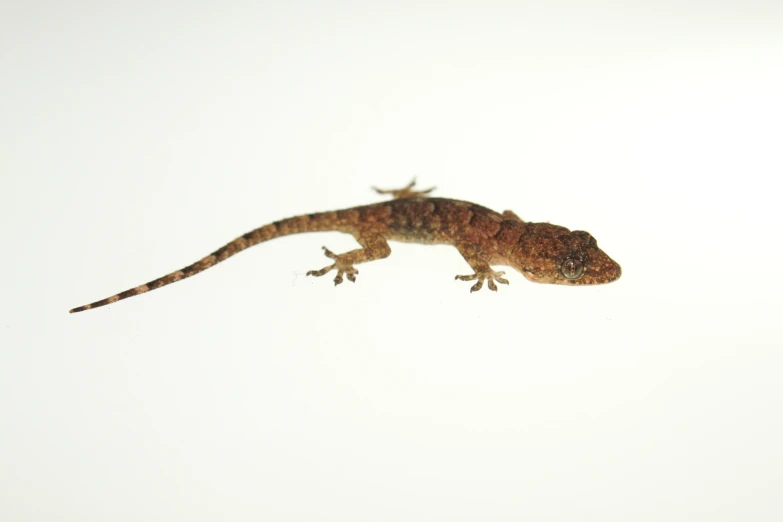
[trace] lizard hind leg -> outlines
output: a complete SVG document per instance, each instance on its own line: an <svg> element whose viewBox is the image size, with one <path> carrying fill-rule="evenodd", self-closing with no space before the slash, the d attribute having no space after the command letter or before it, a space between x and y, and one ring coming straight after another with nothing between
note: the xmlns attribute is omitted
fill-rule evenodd
<svg viewBox="0 0 783 522"><path fill-rule="evenodd" d="M357 238L363 248L358 249L341 254L335 254L325 247L322 247L326 256L335 261L334 263L319 270L310 270L305 275L318 277L322 276L333 270L337 271L334 281L335 285L342 284L344 275L350 282L355 282L359 271L353 266L356 264L367 262L377 259L381 259L390 256L391 250L383 236L379 235L372 235L365 237L361 236Z"/></svg>
<svg viewBox="0 0 783 522"><path fill-rule="evenodd" d="M351 265L348 265L341 261L339 256L330 251L327 247L323 246L322 248L326 256L336 261L334 263L319 270L311 270L306 273L307 276L312 276L319 277L324 275L334 269L338 270L334 281L335 286L343 282L343 274L352 282L356 281L356 275L360 272Z"/></svg>
<svg viewBox="0 0 783 522"><path fill-rule="evenodd" d="M371 187L379 194L385 195L388 194L392 195L394 199L413 198L420 198L425 197L436 188L432 187L425 190L418 191L412 190L416 183L415 177L408 185L400 189L380 189L376 187Z"/></svg>

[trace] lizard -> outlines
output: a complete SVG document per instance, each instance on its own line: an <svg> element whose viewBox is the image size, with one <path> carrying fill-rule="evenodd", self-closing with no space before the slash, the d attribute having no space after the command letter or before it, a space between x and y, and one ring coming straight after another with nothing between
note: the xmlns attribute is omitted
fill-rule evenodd
<svg viewBox="0 0 783 522"><path fill-rule="evenodd" d="M476 281L470 288L471 293L481 289L486 281L489 290L497 291L496 283L508 284L503 271L494 271L490 265L510 266L523 274L525 278L533 282L576 286L609 283L621 277L621 266L599 248L594 237L586 231L571 231L567 228L545 222L525 222L510 210L499 213L472 202L427 196L435 189L414 190L415 180L401 189L385 190L372 187L379 194L393 196L390 201L331 211L300 215L266 224L231 241L209 255L186 267L107 298L71 309L70 314L103 306L165 286L197 274L252 246L283 236L318 231L337 231L353 235L361 247L341 254L335 254L324 246L322 251L334 262L320 269L308 271L306 275L319 277L335 270L334 285L342 284L344 278L355 283L358 272L355 265L385 258L391 254L390 241L453 245L474 272L469 275L456 275L455 280Z"/></svg>

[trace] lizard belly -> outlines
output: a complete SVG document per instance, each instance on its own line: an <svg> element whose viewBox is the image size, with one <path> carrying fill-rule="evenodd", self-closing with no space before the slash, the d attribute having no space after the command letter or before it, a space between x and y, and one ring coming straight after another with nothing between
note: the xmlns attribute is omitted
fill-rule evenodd
<svg viewBox="0 0 783 522"><path fill-rule="evenodd" d="M393 241L402 242L426 244L453 244L455 240L447 235L439 232L424 229L423 227L419 228L394 229L390 226L386 239Z"/></svg>

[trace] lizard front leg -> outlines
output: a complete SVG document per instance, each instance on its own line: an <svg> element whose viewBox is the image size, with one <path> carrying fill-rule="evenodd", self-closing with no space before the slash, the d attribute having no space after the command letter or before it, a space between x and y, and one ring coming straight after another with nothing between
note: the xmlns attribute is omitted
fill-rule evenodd
<svg viewBox="0 0 783 522"><path fill-rule="evenodd" d="M505 210L502 214L503 217L508 220L512 220L522 222L524 223L524 219L523 221L517 214L510 210Z"/></svg>
<svg viewBox="0 0 783 522"><path fill-rule="evenodd" d="M502 284L509 284L507 280L501 277L505 272L492 270L487 261L488 256L482 252L481 247L473 243L466 242L462 242L455 245L459 252L474 271L473 275L456 275L455 279L466 281L478 280L470 289L471 293L481 289L485 279L490 290L497 291L496 281Z"/></svg>
<svg viewBox="0 0 783 522"><path fill-rule="evenodd" d="M324 275L332 270L337 270L337 274L334 279L335 286L343 282L343 274L350 282L355 282L358 271L353 265L384 258L389 256L391 252L390 246L384 237L376 233L372 234L358 234L357 240L363 248L354 250L340 254L335 254L324 246L323 249L327 257L336 260L333 264L327 266L319 270L314 270L308 271L306 275L319 277Z"/></svg>

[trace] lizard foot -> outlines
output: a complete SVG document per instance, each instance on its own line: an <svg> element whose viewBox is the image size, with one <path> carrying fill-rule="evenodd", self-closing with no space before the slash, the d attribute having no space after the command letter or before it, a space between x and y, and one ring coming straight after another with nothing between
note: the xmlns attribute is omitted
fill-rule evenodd
<svg viewBox="0 0 783 522"><path fill-rule="evenodd" d="M509 284L509 282L501 276L504 275L504 271L496 271L489 269L483 270L479 270L473 274L468 276L456 275L455 279L466 281L478 280L470 289L471 293L481 289L486 278L487 281L487 285L491 291L497 291L497 286L495 285L495 281L502 284Z"/></svg>
<svg viewBox="0 0 783 522"><path fill-rule="evenodd" d="M306 275L318 277L322 276L334 269L337 269L337 274L334 280L334 284L337 285L342 284L344 275L350 282L355 282L356 276L359 272L351 265L341 261L340 256L335 254L324 246L323 249L326 256L336 261L334 263L319 270L312 270L307 272Z"/></svg>
<svg viewBox="0 0 783 522"><path fill-rule="evenodd" d="M407 186L401 189L380 189L376 187L372 187L378 194L391 194L395 199L410 198L425 197L425 195L433 191L435 187L420 191L410 190L415 186L416 182L415 177Z"/></svg>

